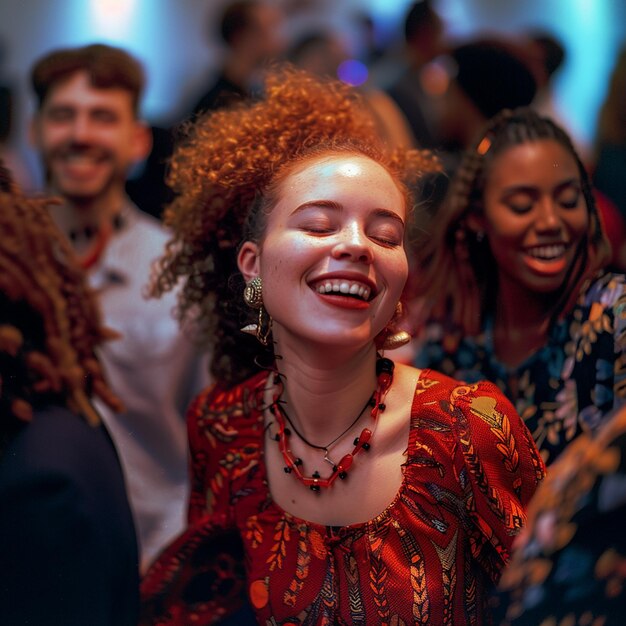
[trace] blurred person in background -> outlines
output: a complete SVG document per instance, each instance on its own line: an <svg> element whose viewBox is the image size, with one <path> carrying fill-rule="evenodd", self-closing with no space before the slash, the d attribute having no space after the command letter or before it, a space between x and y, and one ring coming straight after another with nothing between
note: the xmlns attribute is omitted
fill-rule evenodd
<svg viewBox="0 0 626 626"><path fill-rule="evenodd" d="M196 115L208 110L221 108L251 97L261 84L263 70L267 63L280 57L284 53L286 45L282 29L284 16L276 4L266 0L237 0L226 5L218 21L220 38L225 47L225 54L222 66L217 77L211 86L199 99L193 110ZM213 20L210 25L213 29Z"/></svg>
<svg viewBox="0 0 626 626"><path fill-rule="evenodd" d="M135 626L139 612L139 580L137 542L120 463L114 446L92 400L95 396L112 411L120 411L121 404L106 382L95 351L112 334L102 326L100 312L68 242L51 219L45 199L30 200L12 187L9 174L0 164L0 623L7 626Z"/></svg>
<svg viewBox="0 0 626 626"><path fill-rule="evenodd" d="M27 163L27 159L23 155L14 142L14 130L16 125L15 86L14 82L4 71L4 65L6 54L6 46L0 39L0 156L6 169L10 172L13 179L24 190L33 190L35 185L33 173Z"/></svg>
<svg viewBox="0 0 626 626"><path fill-rule="evenodd" d="M567 62L567 52L562 42L553 33L541 30L532 30L523 34L519 44L526 57L535 77L537 84L537 92L531 104L532 107L545 117L552 119L568 133L583 163L588 164L589 158L589 147L574 132L572 126L566 118L565 111L556 99L556 83L562 70Z"/></svg>
<svg viewBox="0 0 626 626"><path fill-rule="evenodd" d="M626 515L626 406L609 415L596 433L584 433L573 442L550 468L547 478L534 495L529 507L528 524L516 542L511 561L504 571L500 584L500 592L493 602L496 615L495 623L501 626L533 626L580 625L623 626L626 613L626 535L623 528Z"/></svg>
<svg viewBox="0 0 626 626"><path fill-rule="evenodd" d="M448 85L441 95L438 112L441 144L449 158L447 170L451 173L455 173L462 151L468 148L489 119L505 108L512 108L529 105L535 97L537 89L536 80L531 68L526 62L522 52L513 45L496 38L483 38L457 45L451 51L444 64L448 72Z"/></svg>
<svg viewBox="0 0 626 626"><path fill-rule="evenodd" d="M624 177L615 172L608 174L604 168L610 166L606 157L612 150L598 150L598 156L602 155L602 163L599 176L601 181L597 181L597 164L591 156L591 151L588 145L575 135L570 124L566 121L563 109L557 103L554 92L554 82L566 60L566 50L558 39L552 34L542 31L532 31L526 34L526 49L537 80L538 92L530 105L542 115L551 119L561 126L568 134L582 161L591 170L594 180L594 194L604 227L604 231L611 245L612 253L609 265L613 270L620 272L626 271L626 204L623 200L624 195L613 191L609 196L605 189L605 176L619 186ZM615 103L626 88L626 82L621 85L613 87L612 98ZM624 157L622 174L626 176L626 157ZM626 103L625 99L621 96L622 102ZM626 115L622 121L626 124ZM623 212L619 207L621 201ZM626 185L623 189L626 195Z"/></svg>
<svg viewBox="0 0 626 626"><path fill-rule="evenodd" d="M354 87L358 88L374 116L382 140L392 146L407 148L415 147L415 140L405 117L393 100L383 91L371 86L367 79L367 75L358 76L359 81L352 81L355 77L341 70L348 67L355 60L351 58L348 43L340 33L329 30L307 31L294 41L285 58L296 66L320 77L339 78L348 84L359 83Z"/></svg>
<svg viewBox="0 0 626 626"><path fill-rule="evenodd" d="M605 194L616 204L623 219L626 219L626 48L623 48L618 57L611 75L606 97L600 110L595 137L593 181L597 188Z"/></svg>
<svg viewBox="0 0 626 626"><path fill-rule="evenodd" d="M281 56L285 49L286 44L283 38L283 14L271 0L236 0L225 6L217 20L217 28L214 34L215 22L212 18L206 27L211 40L215 37L224 45L224 60L217 76L209 87L199 98L182 124L206 111L227 107L256 95L262 80L263 70L267 63ZM142 210L160 218L165 207L175 198L166 181L169 161L180 133L180 127L177 122L172 128L152 127L154 143L140 174L127 182L127 192Z"/></svg>
<svg viewBox="0 0 626 626"><path fill-rule="evenodd" d="M531 107L504 111L493 117L464 155L447 197L418 252L417 291L429 321L416 361L417 366L435 368L468 383L484 379L495 382L513 403L530 430L547 464L553 462L580 433L594 431L610 412L626 403L626 285L623 275L606 272L611 250L602 227L588 174L568 135L550 119L539 116Z"/></svg>
<svg viewBox="0 0 626 626"><path fill-rule="evenodd" d="M429 232L429 223L437 218L449 188L451 178L459 168L463 152L488 119L504 108L528 105L536 94L536 83L531 70L510 46L497 39L480 39L457 45L447 54L440 57L436 60L438 93L437 98L437 123L438 135L436 152L443 163L444 174L431 178L423 196L420 208L421 220L413 241L422 241L424 234ZM416 266L409 276L409 284L421 281L420 271ZM419 256L420 252L414 244L410 254ZM412 302L410 306L415 307L416 303Z"/></svg>
<svg viewBox="0 0 626 626"><path fill-rule="evenodd" d="M180 330L172 314L177 302L174 292L160 300L145 299L144 288L149 280L151 262L163 253L169 233L157 220L139 211L125 194L124 183L131 165L145 157L150 147L149 129L138 118L139 104L144 85L144 73L139 62L122 49L98 44L77 48L56 50L46 55L33 66L31 79L38 106L31 128L32 139L43 160L49 191L61 197L61 203L50 208L53 219L70 241L99 299L106 324L119 333L120 338L103 345L100 353L112 383L127 409L119 415L102 406L102 415L120 453L139 536L142 564L149 562L159 549L182 529L189 490L184 412L195 392L208 380L205 364L187 333Z"/></svg>
<svg viewBox="0 0 626 626"><path fill-rule="evenodd" d="M412 4L407 12L404 23L404 32L408 62L408 68L387 90L404 115L408 122L417 145L421 148L431 149L439 146L437 119L435 112L437 101L431 92L428 68L430 62L445 52L444 33L444 25L442 20L433 8L431 0L422 0Z"/></svg>
<svg viewBox="0 0 626 626"><path fill-rule="evenodd" d="M359 41L357 57L369 68L373 67L380 60L384 57L386 53L385 46L378 41L376 22L370 13L365 10L357 10L352 16L351 22L356 30L358 42Z"/></svg>

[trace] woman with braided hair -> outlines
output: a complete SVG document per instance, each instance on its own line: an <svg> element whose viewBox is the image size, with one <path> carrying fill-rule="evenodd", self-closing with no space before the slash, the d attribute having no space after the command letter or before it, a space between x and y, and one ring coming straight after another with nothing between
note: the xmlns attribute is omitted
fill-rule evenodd
<svg viewBox="0 0 626 626"><path fill-rule="evenodd" d="M136 538L120 465L115 449L90 399L96 397L118 411L120 402L107 385L94 351L109 336L69 245L51 221L46 200L27 199L14 188L7 171L0 168L0 403L0 624L129 626L137 623L139 591Z"/></svg>
<svg viewBox="0 0 626 626"><path fill-rule="evenodd" d="M528 432L501 393L489 382L466 387L436 373L393 363L385 354L406 340L399 304L408 273L405 239L412 206L407 181L437 166L427 153L387 149L354 89L335 81L319 79L286 67L269 75L264 99L201 117L173 157L170 182L179 195L165 214L174 234L153 288L157 294L183 282L179 314L198 316L213 341L213 371L217 384L199 395L188 413L192 479L188 529L153 565L142 582L144 624L210 624L233 614L245 596L260 624L482 623L486 618L485 591L499 576L513 538L524 522L524 508L543 474L543 466Z"/></svg>
<svg viewBox="0 0 626 626"><path fill-rule="evenodd" d="M496 383L509 398L530 429L545 461L551 463L580 432L593 430L611 410L624 404L626 397L626 297L624 277L602 271L610 256L587 173L566 133L550 120L526 108L503 112L494 117L464 159L424 246L419 249L417 296L431 317L417 362L420 366L437 368L451 376L470 382L483 378Z"/></svg>

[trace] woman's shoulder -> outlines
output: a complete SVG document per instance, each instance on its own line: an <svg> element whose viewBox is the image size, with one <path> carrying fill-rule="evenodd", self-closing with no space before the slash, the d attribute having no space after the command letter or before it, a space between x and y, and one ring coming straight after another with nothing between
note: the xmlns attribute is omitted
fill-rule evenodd
<svg viewBox="0 0 626 626"><path fill-rule="evenodd" d="M626 275L619 273L601 271L585 282L581 289L578 301L578 305L584 307L599 306L605 309L615 307L616 304L622 303L626 297Z"/></svg>
<svg viewBox="0 0 626 626"><path fill-rule="evenodd" d="M516 457L518 447L531 448L534 456L536 451L531 435L508 398L496 385L489 381L483 380L471 383L454 379L444 374L429 369L423 371L418 381L412 413L413 424L424 423L420 416L428 415L442 424L447 422L450 432L463 444L461 448L468 447L476 453L491 456L495 450L499 450L505 457ZM541 461L536 459L538 474L542 474Z"/></svg>
<svg viewBox="0 0 626 626"><path fill-rule="evenodd" d="M461 398L471 402L474 399L485 395L490 396L499 401L509 402L501 390L493 383L487 380L469 381L460 380L452 377L447 374L431 368L424 368L421 371L417 384L416 391L416 397L428 391L433 395L448 399Z"/></svg>
<svg viewBox="0 0 626 626"><path fill-rule="evenodd" d="M262 416L263 396L268 376L267 372L262 372L233 387L227 388L216 382L198 394L190 406L187 413L188 434L192 445L197 444L201 445L208 439L212 441L214 446L217 442L231 442L240 435L251 430L256 433L262 426Z"/></svg>
<svg viewBox="0 0 626 626"><path fill-rule="evenodd" d="M626 336L626 275L601 271L585 283L580 292L576 305L557 328L566 331L569 337L576 342L577 360L582 360L587 356L598 359L598 349L602 354L609 350L605 357L611 362L615 359L609 354L618 346L622 352L623 341Z"/></svg>
<svg viewBox="0 0 626 626"><path fill-rule="evenodd" d="M416 390L412 413L412 435L410 441L409 457L420 462L426 446L429 450L448 450L451 456L447 462L442 456L439 460L442 468L448 463L454 463L456 473L473 484L476 497L482 501L482 506L498 516L498 523L503 524L507 532L517 533L523 519L522 510L545 473L545 468L530 434L510 402L497 386L487 380L470 383L456 380L438 372L426 369L422 371Z"/></svg>
<svg viewBox="0 0 626 626"><path fill-rule="evenodd" d="M267 372L261 372L247 380L232 387L227 387L219 383L214 383L208 386L199 393L191 403L189 411L190 415L203 416L210 414L218 415L222 413L226 413L233 417L240 416L248 416L252 413L258 411L262 401L262 396L268 376Z"/></svg>
<svg viewBox="0 0 626 626"><path fill-rule="evenodd" d="M0 468L17 467L22 473L34 476L63 476L77 479L77 481L86 481L105 472L117 472L121 480L121 470L115 448L104 425L92 426L84 418L61 406L49 406L36 409L33 419L16 433L10 440L4 454ZM78 454L68 454L68 450L80 450Z"/></svg>
<svg viewBox="0 0 626 626"><path fill-rule="evenodd" d="M476 449L482 447L489 438L486 433L493 434L494 430L502 427L518 431L524 428L523 424L509 400L495 384L485 380L473 382L461 381L431 369L422 370L416 385L411 414L412 430L435 428L440 433L448 432L455 440L464 439L468 442L476 437Z"/></svg>

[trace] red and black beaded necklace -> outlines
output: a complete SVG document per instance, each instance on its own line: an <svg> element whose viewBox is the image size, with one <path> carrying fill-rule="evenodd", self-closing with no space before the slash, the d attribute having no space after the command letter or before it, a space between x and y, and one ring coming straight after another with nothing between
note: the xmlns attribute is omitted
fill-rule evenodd
<svg viewBox="0 0 626 626"><path fill-rule="evenodd" d="M358 422L370 406L370 415L374 422L385 409L384 399L393 381L394 362L389 359L380 357L376 363L377 386L372 395L348 428L326 445L318 445L307 440L297 429L280 401L280 395L275 396L269 408L276 421L278 431L274 437L277 443L285 464L284 471L292 475L300 482L318 494L322 488L330 488L337 478L344 480L353 464L354 457L362 450L370 451L373 429L365 427L353 443L354 447L352 451L344 455L338 463L334 463L329 456L329 449L346 435ZM293 455L289 446L288 440L293 431L305 445L324 452L324 460L332 465L332 473L327 478L323 478L317 470L310 476L303 475L303 463L300 458Z"/></svg>

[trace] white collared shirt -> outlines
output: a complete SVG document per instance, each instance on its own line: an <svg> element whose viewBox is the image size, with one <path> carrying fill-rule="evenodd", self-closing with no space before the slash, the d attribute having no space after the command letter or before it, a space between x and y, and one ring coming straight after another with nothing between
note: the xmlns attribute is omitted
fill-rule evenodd
<svg viewBox="0 0 626 626"><path fill-rule="evenodd" d="M121 334L122 338L106 342L100 353L110 384L126 406L126 413L117 415L98 402L98 407L119 451L138 533L142 566L149 564L162 548L185 528L189 491L188 450L185 414L191 400L209 381L207 359L173 317L177 294L170 292L158 299L144 297L153 261L162 255L170 234L156 219L142 212L129 203L122 213L122 225L114 234L97 266L89 273L90 283L98 292L105 324Z"/></svg>

